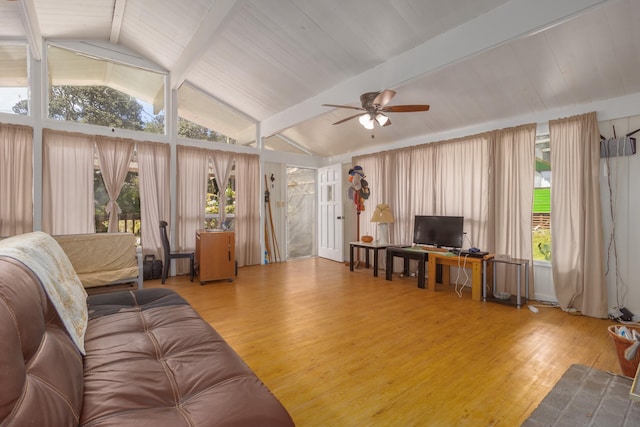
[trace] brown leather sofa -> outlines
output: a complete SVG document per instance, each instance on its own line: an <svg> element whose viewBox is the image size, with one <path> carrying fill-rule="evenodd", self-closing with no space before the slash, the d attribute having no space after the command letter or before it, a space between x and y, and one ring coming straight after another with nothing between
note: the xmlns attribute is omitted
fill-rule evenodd
<svg viewBox="0 0 640 427"><path fill-rule="evenodd" d="M10 257L0 255L0 425L15 426L155 426L293 426L293 421L283 406L215 330L200 317L185 300L172 291L165 289L148 289L117 292L88 297L88 323L84 339L85 357L76 348L37 276L22 263Z"/></svg>

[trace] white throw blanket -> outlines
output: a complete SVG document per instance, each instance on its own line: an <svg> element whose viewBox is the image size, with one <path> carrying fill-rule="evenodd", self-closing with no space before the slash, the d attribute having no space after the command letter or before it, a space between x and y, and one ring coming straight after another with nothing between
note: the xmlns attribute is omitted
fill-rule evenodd
<svg viewBox="0 0 640 427"><path fill-rule="evenodd" d="M0 256L6 256L21 262L37 276L50 300L56 309L64 325L78 349L84 355L84 339L88 318L88 313L86 301L87 294L67 256L57 242L48 234L41 232L34 232L0 240Z"/></svg>

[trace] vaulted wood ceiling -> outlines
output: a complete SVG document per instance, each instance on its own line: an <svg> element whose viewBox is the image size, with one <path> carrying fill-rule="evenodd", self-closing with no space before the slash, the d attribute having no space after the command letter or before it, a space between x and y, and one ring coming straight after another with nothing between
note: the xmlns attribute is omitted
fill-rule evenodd
<svg viewBox="0 0 640 427"><path fill-rule="evenodd" d="M635 0L350 0L217 0L91 0L0 0L0 39L96 40L126 47L170 72L172 88L178 88L185 81L260 123L262 131L314 155L330 157L405 140L426 141L437 135L512 118L533 121L540 113L640 92L640 2ZM334 122L351 115L352 111L321 107L322 103L359 105L359 94L389 88L398 92L390 104L431 104L430 112L390 114L393 125L374 129L375 139L354 120L333 127Z"/></svg>

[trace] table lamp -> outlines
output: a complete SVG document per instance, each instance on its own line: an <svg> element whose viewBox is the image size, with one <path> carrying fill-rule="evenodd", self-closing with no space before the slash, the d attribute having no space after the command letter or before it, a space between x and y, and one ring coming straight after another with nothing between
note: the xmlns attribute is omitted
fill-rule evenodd
<svg viewBox="0 0 640 427"><path fill-rule="evenodd" d="M390 242L388 224L394 222L394 217L389 206L386 204L378 204L375 209L371 218L371 222L375 222L378 223L378 228L377 237L379 237L378 242L380 244L389 244Z"/></svg>

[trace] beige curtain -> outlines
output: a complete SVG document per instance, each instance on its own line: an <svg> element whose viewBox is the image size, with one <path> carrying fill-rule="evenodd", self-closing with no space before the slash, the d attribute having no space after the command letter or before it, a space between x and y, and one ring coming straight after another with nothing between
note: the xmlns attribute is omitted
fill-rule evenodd
<svg viewBox="0 0 640 427"><path fill-rule="evenodd" d="M226 190L233 166L234 158L234 153L221 151L209 151L214 174L219 190L219 223L221 224L225 220L226 212L226 203L227 199L226 194Z"/></svg>
<svg viewBox="0 0 640 427"><path fill-rule="evenodd" d="M487 134L435 144L435 175L434 186L435 194L433 211L435 215L464 216L464 229L466 233L466 242L462 245L466 247L474 246L484 249L489 248L488 224L489 208L489 202L492 196L489 189L490 169L490 142ZM533 181L533 173L528 177Z"/></svg>
<svg viewBox="0 0 640 427"><path fill-rule="evenodd" d="M407 223L412 225L404 231L405 241L411 242L413 238L413 221L415 215L435 215L436 180L434 171L436 170L436 158L437 146L432 144L422 146L403 151L404 155L409 158L409 175L406 184L409 196L407 213L408 211L409 215L403 218Z"/></svg>
<svg viewBox="0 0 640 427"><path fill-rule="evenodd" d="M171 223L170 212L170 146L166 144L139 142L137 146L137 155L139 171L139 186L141 210L141 242L144 254L153 254L159 259L163 259L162 244L159 229L161 219Z"/></svg>
<svg viewBox="0 0 640 427"><path fill-rule="evenodd" d="M515 258L529 260L529 272L530 296L534 295L532 240L532 212L535 166L535 146L536 124L530 124L517 127L495 131L491 135L493 147L492 166L492 186L491 191L493 195L489 214L487 247L491 247L498 254L507 254ZM495 265L498 285L499 289L515 295L517 291L517 280L516 269L500 263Z"/></svg>
<svg viewBox="0 0 640 427"><path fill-rule="evenodd" d="M94 150L92 137L86 135L45 130L43 136L43 231L55 235L60 234L95 233L95 217L93 180L94 176L93 159Z"/></svg>
<svg viewBox="0 0 640 427"><path fill-rule="evenodd" d="M12 236L33 231L33 162L32 158L33 132L32 128L25 126L0 124L0 195L0 236Z"/></svg>
<svg viewBox="0 0 640 427"><path fill-rule="evenodd" d="M128 173L131 156L134 146L134 142L129 140L96 136L96 148L98 152L101 173L106 190L109 196L109 200L104 210L109 214L108 228L108 232L115 233L119 231L119 215L121 211L117 203L117 200Z"/></svg>
<svg viewBox="0 0 640 427"><path fill-rule="evenodd" d="M262 200L260 192L259 156L250 154L235 154L236 182L235 236L236 256L239 266L261 264L260 237L260 201Z"/></svg>
<svg viewBox="0 0 640 427"><path fill-rule="evenodd" d="M599 185L599 133L596 112L549 122L552 172L553 176L551 203L552 272L556 296L561 307L566 310L574 309L586 315L599 318L606 318L608 314L606 283L604 273L604 255L603 232Z"/></svg>
<svg viewBox="0 0 640 427"><path fill-rule="evenodd" d="M175 221L175 251L195 251L195 230L204 228L207 182L209 170L209 158L210 154L208 150L177 145L177 185L176 204L177 217ZM176 260L176 271L180 274L189 272L189 260Z"/></svg>

